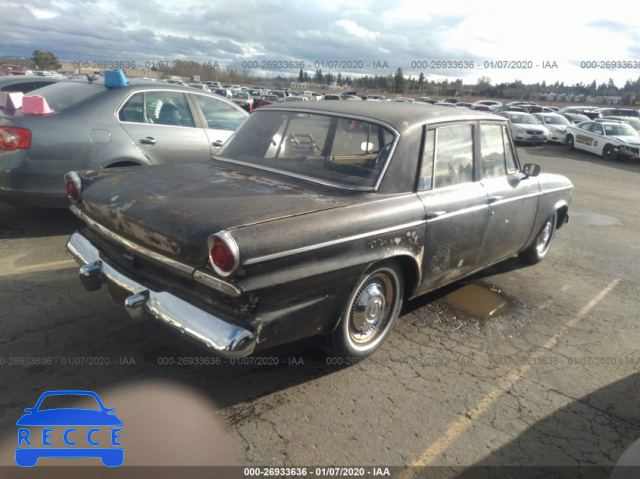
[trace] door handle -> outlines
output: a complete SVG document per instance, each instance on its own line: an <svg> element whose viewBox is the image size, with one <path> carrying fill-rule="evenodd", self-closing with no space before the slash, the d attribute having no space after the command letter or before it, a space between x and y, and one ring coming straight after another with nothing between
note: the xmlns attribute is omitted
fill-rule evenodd
<svg viewBox="0 0 640 479"><path fill-rule="evenodd" d="M219 147L223 146L224 142L221 140L217 140L212 143L212 146L217 147Z"/></svg>
<svg viewBox="0 0 640 479"><path fill-rule="evenodd" d="M143 144L154 145L157 143L157 139L156 141L153 137L146 137L144 138L139 140L139 143Z"/></svg>
<svg viewBox="0 0 640 479"><path fill-rule="evenodd" d="M425 214L425 218L428 219L433 219L443 215L446 214L446 211L433 211L431 212L426 212Z"/></svg>
<svg viewBox="0 0 640 479"><path fill-rule="evenodd" d="M492 204L503 199L503 196L492 196L488 197L488 204Z"/></svg>

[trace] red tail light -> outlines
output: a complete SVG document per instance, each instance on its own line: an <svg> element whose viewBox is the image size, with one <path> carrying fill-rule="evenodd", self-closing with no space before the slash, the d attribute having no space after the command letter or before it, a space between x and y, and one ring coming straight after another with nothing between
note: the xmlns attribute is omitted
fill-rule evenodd
<svg viewBox="0 0 640 479"><path fill-rule="evenodd" d="M210 260L211 265L216 272L222 276L229 276L235 272L239 264L239 252L238 247L233 238L227 231L222 231L214 235L210 236L208 241Z"/></svg>
<svg viewBox="0 0 640 479"><path fill-rule="evenodd" d="M9 151L20 149L29 149L31 145L31 131L27 129L15 127L0 126L0 150Z"/></svg>
<svg viewBox="0 0 640 479"><path fill-rule="evenodd" d="M66 191L68 196L71 202L75 204L79 202L81 197L82 185L80 178L76 172L70 172L66 174L65 173Z"/></svg>

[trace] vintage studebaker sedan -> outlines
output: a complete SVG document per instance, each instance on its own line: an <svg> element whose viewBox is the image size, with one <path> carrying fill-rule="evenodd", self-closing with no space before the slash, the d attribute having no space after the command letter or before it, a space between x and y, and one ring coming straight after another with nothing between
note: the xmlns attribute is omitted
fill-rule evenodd
<svg viewBox="0 0 640 479"><path fill-rule="evenodd" d="M539 165L520 166L505 118L465 109L383 102L303 102L263 107L251 115L209 163L67 173L66 184L74 213L86 222L87 228L70 236L67 249L81 265L79 275L87 290L96 290L106 283L113 298L122 302L133 319L156 318L224 357L241 356L311 336L320 336L330 354L362 358L375 350L389 334L405 301L453 282L518 253L523 262L536 263L546 256L555 233L567 220L572 184L565 176L539 173Z"/></svg>

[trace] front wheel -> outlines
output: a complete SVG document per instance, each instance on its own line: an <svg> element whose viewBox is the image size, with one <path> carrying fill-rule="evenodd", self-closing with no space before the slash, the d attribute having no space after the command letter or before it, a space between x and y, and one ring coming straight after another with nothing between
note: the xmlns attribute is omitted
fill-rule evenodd
<svg viewBox="0 0 640 479"><path fill-rule="evenodd" d="M617 158L617 154L614 148L611 144L607 144L603 149L602 156L607 160L612 161L616 159Z"/></svg>
<svg viewBox="0 0 640 479"><path fill-rule="evenodd" d="M575 149L574 137L572 135L568 135L565 140L566 145L572 150L576 150Z"/></svg>
<svg viewBox="0 0 640 479"><path fill-rule="evenodd" d="M377 349L392 330L395 321L399 315L403 301L404 289L404 280L400 269L396 262L391 261L379 264L365 274L357 283L350 296L337 328L328 338L328 353L336 356L350 358L364 358Z"/></svg>
<svg viewBox="0 0 640 479"><path fill-rule="evenodd" d="M557 223L557 214L555 211L546 221L541 231L533 243L525 250L518 255L523 262L531 264L535 264L543 260L549 249L555 234Z"/></svg>

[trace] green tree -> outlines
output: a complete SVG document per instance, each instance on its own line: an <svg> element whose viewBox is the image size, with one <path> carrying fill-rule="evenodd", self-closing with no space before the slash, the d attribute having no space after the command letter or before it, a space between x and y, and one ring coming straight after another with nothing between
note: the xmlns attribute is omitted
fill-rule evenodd
<svg viewBox="0 0 640 479"><path fill-rule="evenodd" d="M32 60L36 66L37 69L42 70L56 70L62 67L58 60L56 56L51 52L44 52L36 49L33 53Z"/></svg>
<svg viewBox="0 0 640 479"><path fill-rule="evenodd" d="M304 82L304 73L302 67L299 72L298 79L299 82Z"/></svg>
<svg viewBox="0 0 640 479"><path fill-rule="evenodd" d="M403 72L401 68L398 68L395 74L394 79L394 93L403 93L405 90L406 81L403 75Z"/></svg>

